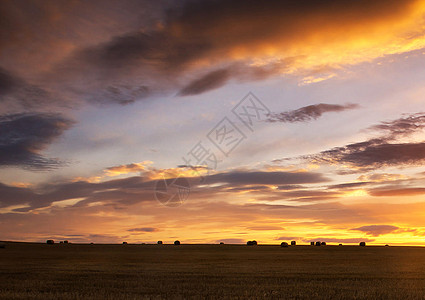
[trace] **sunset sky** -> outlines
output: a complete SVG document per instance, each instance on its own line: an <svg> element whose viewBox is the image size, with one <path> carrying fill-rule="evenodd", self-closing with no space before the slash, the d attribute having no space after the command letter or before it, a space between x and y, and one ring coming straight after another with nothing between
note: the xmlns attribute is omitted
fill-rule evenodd
<svg viewBox="0 0 425 300"><path fill-rule="evenodd" d="M178 239L184 243L243 243L254 238L262 245L294 240L301 244L315 240L347 244L365 241L369 244L425 245L425 0L311 0L287 1L220 0L210 1L70 0L66 1L2 0L0 8L0 240L41 241L48 239L103 243L148 243L163 240L166 244ZM189 183L190 190L171 188L164 195L163 183ZM176 195L168 203L159 196Z"/></svg>

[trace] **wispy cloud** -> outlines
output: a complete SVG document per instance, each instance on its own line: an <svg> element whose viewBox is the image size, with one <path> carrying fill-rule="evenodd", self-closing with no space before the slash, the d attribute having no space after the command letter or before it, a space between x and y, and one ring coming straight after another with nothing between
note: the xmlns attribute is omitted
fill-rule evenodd
<svg viewBox="0 0 425 300"><path fill-rule="evenodd" d="M391 121L382 122L379 124L369 127L368 130L378 132L379 136L367 140L338 147L323 151L319 154L303 157L320 164L344 165L350 168L347 172L360 172L369 171L385 167L393 166L420 165L425 159L425 143L413 141L411 142L398 142L400 138L406 138L416 133L420 133L425 126L425 115L422 113L417 113Z"/></svg>
<svg viewBox="0 0 425 300"><path fill-rule="evenodd" d="M364 226L356 228L351 229L351 230L360 231L372 236L378 236L395 232L396 231L400 228L399 227L391 225L367 225L369 226Z"/></svg>
<svg viewBox="0 0 425 300"><path fill-rule="evenodd" d="M327 104L321 103L319 104L311 105L295 110L278 113L273 113L269 114L267 121L270 122L292 123L301 122L306 122L318 119L320 117L325 113L332 112L339 112L347 110L354 109L360 106L356 104L336 105L338 104Z"/></svg>

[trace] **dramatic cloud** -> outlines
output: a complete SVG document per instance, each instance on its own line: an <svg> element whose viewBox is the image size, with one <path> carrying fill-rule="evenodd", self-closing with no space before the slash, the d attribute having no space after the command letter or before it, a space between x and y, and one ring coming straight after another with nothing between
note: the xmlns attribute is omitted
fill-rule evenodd
<svg viewBox="0 0 425 300"><path fill-rule="evenodd" d="M364 226L356 228L350 229L353 230L360 231L364 232L369 235L374 236L378 236L395 232L396 231L400 228L395 226L389 225L370 225L368 226Z"/></svg>
<svg viewBox="0 0 425 300"><path fill-rule="evenodd" d="M351 166L353 171L359 172L391 166L416 165L422 164L425 160L425 143L415 143L389 144L371 140L366 142L351 144L346 146L325 151L314 157L314 161L321 163L340 164L347 164Z"/></svg>
<svg viewBox="0 0 425 300"><path fill-rule="evenodd" d="M14 114L12 115L5 115L0 117L0 166L17 166L25 168L41 170L54 168L61 162L56 159L45 158L39 153L50 144L72 125L73 122L59 115L51 114Z"/></svg>
<svg viewBox="0 0 425 300"><path fill-rule="evenodd" d="M425 117L423 113L418 113L412 115L391 121L381 123L369 128L382 134L380 136L361 142L354 143L324 151L318 154L304 157L314 162L324 164L345 165L349 167L351 172L361 172L368 171L384 167L412 165L421 165L425 160L425 142L414 142L394 143L398 138L407 137L415 133L419 133L425 126Z"/></svg>
<svg viewBox="0 0 425 300"><path fill-rule="evenodd" d="M155 63L161 68L181 69L205 60L209 61L213 60L222 61L233 57L243 59L255 57L261 52L269 53L274 56L280 50L288 57L306 54L299 52L300 46L307 42L320 42L321 47L313 49L320 55L327 40L335 47L335 34L341 38L341 43L354 42L362 36L364 49L375 48L377 42L388 43L389 32L380 29L381 24L393 22L393 30L398 33L403 32L409 24L402 24L408 18L416 18L419 12L414 11L422 8L417 1L407 1L402 3L398 1L358 1L354 2L329 0L318 2L307 0L294 2L290 1L264 1L260 3L237 0L231 1L209 1L189 2L180 9L170 11L159 29L149 33L139 32L118 37L93 53L105 64L112 66L122 65L127 67L132 63L149 60ZM353 43L347 47L358 48ZM311 38L320 36L318 41ZM378 37L378 41L371 40ZM340 58L341 54L333 59Z"/></svg>
<svg viewBox="0 0 425 300"><path fill-rule="evenodd" d="M107 204L124 205L129 205L142 202L157 202L154 193L158 177L152 173L161 173L163 170L143 170L141 176L102 181L78 181L52 184L36 187L17 187L4 185L0 186L3 192L0 196L1 208L25 203L25 206L14 210L22 212L29 211L36 208L43 208L62 201L71 201L68 205L72 205L77 207L86 206L96 202ZM181 180L186 180L191 183L192 192L195 198L209 198L216 193L226 192L230 189L256 184L266 184L271 185L289 183L318 183L330 181L319 173L263 172L239 171L237 172L224 172L204 177L206 181L200 182L199 178L191 178L177 177ZM289 195L286 197L302 197L306 195L300 191L301 195ZM311 197L323 195L312 192L307 194ZM169 184L177 179L173 177L165 180ZM219 184L215 187L204 187L205 182L210 185Z"/></svg>
<svg viewBox="0 0 425 300"><path fill-rule="evenodd" d="M360 107L356 104L337 105L335 104L327 104L319 103L321 104L310 105L296 110L279 113L273 113L269 114L268 122L294 123L297 122L306 122L318 119L320 117L325 113L330 112L340 112L346 110L354 109Z"/></svg>
<svg viewBox="0 0 425 300"><path fill-rule="evenodd" d="M182 96L199 94L222 86L231 79L238 81L259 80L275 75L286 74L297 74L305 77L302 83L317 82L335 76L335 71L344 66L372 60L387 55L403 53L424 47L423 30L420 24L425 5L420 0L398 1L340 1L328 0L319 2L310 0L294 1L279 1L267 0L260 3L253 1L166 1L153 2L129 0L104 3L100 1L55 3L28 0L24 2L6 1L0 11L1 29L0 33L1 53L0 66L25 78L9 96L34 105L42 99L80 101L126 104L164 93L177 93Z"/></svg>

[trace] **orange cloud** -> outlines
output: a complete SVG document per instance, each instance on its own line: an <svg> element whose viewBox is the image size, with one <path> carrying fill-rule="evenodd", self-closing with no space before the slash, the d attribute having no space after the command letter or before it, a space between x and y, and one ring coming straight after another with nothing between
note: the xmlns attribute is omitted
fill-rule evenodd
<svg viewBox="0 0 425 300"><path fill-rule="evenodd" d="M104 170L105 175L108 176L116 176L123 175L131 173L135 173L140 172L146 170L146 166L153 164L153 162L151 161L142 161L144 162L137 163L133 163L125 165L110 167Z"/></svg>

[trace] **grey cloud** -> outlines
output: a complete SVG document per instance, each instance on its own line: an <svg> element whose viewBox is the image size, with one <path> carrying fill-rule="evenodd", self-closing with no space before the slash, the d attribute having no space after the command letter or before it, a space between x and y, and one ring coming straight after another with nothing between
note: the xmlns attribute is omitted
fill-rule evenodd
<svg viewBox="0 0 425 300"><path fill-rule="evenodd" d="M318 154L304 156L303 158L318 163L337 164L343 164L351 166L351 171L344 170L341 174L361 172L369 171L384 167L395 166L421 165L425 160L425 142L416 142L394 143L398 138L409 136L422 130L425 126L425 115L421 112L391 121L384 122L370 127L367 129L381 132L380 136L365 141L349 144L341 147L337 147L323 151Z"/></svg>
<svg viewBox="0 0 425 300"><path fill-rule="evenodd" d="M182 89L178 94L179 96L196 95L223 86L227 81L230 77L230 72L226 69L221 69L209 73L206 75L192 82L187 86Z"/></svg>
<svg viewBox="0 0 425 300"><path fill-rule="evenodd" d="M241 171L233 171L235 172L222 173L211 175L206 178L209 183L227 183L231 185L261 185L265 184L274 185L296 184L311 183L315 183L326 182L330 180L319 173L307 172L272 172L250 171L245 172Z"/></svg>
<svg viewBox="0 0 425 300"><path fill-rule="evenodd" d="M0 116L0 166L17 166L37 170L49 169L54 168L61 164L60 160L43 157L40 152L56 139L74 123L72 121L56 114L13 114Z"/></svg>
<svg viewBox="0 0 425 300"><path fill-rule="evenodd" d="M355 188L367 185L372 184L372 182L349 182L351 183L346 183L334 185L328 186L328 189L346 189Z"/></svg>
<svg viewBox="0 0 425 300"><path fill-rule="evenodd" d="M274 122L287 123L306 122L318 119L320 117L325 113L330 112L339 112L347 110L354 109L360 107L356 104L348 104L344 105L330 104L319 103L321 104L310 105L296 110L288 111L280 113L273 113L269 114L267 121L274 123Z"/></svg>
<svg viewBox="0 0 425 300"><path fill-rule="evenodd" d="M155 201L154 192L156 181L150 181L148 177L138 176L128 178L111 180L98 183L92 183L84 181L73 182L55 183L40 186L32 188L17 188L4 185L0 186L3 193L0 194L0 202L3 208L17 204L28 204L24 207L15 209L15 211L25 212L37 208L47 207L55 202L72 199L81 199L73 206L78 207L83 207L94 202L100 202L106 204L121 206L126 206L137 203L144 202L151 202ZM244 187L248 185L307 183L318 183L330 181L329 179L318 173L264 172L240 172L221 173L207 176L207 180L208 184L217 183L225 183L225 185L212 188L204 187L197 187L200 181L195 178L187 178L193 188L191 192L199 199L211 197L211 193L227 191L229 187L233 188ZM173 178L165 180L169 183L175 180Z"/></svg>
<svg viewBox="0 0 425 300"><path fill-rule="evenodd" d="M414 143L392 144L385 143L381 144L367 142L363 143L351 144L346 146L322 152L319 155L313 156L313 160L322 163L324 162L334 164L348 164L356 168L352 171L360 172L377 169L382 167L408 165L417 165L422 164L425 160L425 143Z"/></svg>
<svg viewBox="0 0 425 300"><path fill-rule="evenodd" d="M425 127L425 113L421 112L419 113L411 114L401 118L395 120L382 122L379 124L369 127L369 130L374 130L380 132L384 134L385 139L389 140L396 139L397 137L409 135L419 131Z"/></svg>
<svg viewBox="0 0 425 300"><path fill-rule="evenodd" d="M15 106L19 104L25 109L38 107L42 105L55 102L59 102L59 99L54 97L50 92L36 85L30 84L23 79L0 67L0 104L4 105L0 109L5 110L5 107L10 106Z"/></svg>

